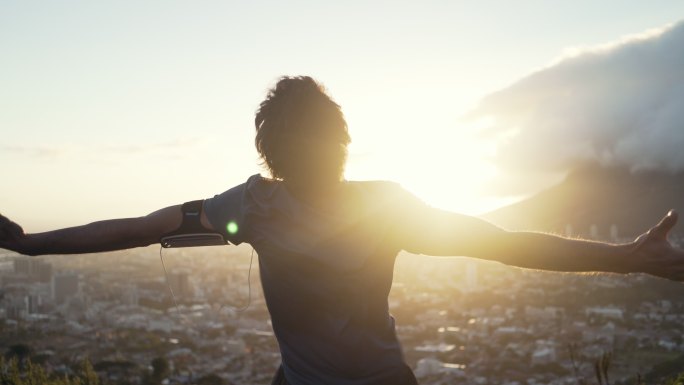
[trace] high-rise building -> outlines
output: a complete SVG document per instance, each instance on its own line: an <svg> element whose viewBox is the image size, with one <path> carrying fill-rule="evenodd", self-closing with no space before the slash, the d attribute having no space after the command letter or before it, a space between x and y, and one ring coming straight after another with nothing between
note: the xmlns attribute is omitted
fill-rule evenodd
<svg viewBox="0 0 684 385"><path fill-rule="evenodd" d="M53 269L51 264L43 261L38 261L36 276L37 280L41 282L51 282L53 274Z"/></svg>
<svg viewBox="0 0 684 385"><path fill-rule="evenodd" d="M466 289L473 290L477 289L478 283L478 263L474 261L467 261L465 267L465 279Z"/></svg>
<svg viewBox="0 0 684 385"><path fill-rule="evenodd" d="M15 274L22 274L28 276L30 272L30 265L31 259L27 257L20 257L22 258L18 258L14 259L13 263L14 271Z"/></svg>
<svg viewBox="0 0 684 385"><path fill-rule="evenodd" d="M168 275L169 285L173 291L174 295L178 297L189 297L192 293L189 280L189 274L186 272L175 272Z"/></svg>
<svg viewBox="0 0 684 385"><path fill-rule="evenodd" d="M12 296L5 301L4 306L7 318L16 320L25 318L27 314L27 301L25 296Z"/></svg>
<svg viewBox="0 0 684 385"><path fill-rule="evenodd" d="M28 257L14 258L13 265L15 274L27 277L32 281L47 282L51 281L53 273L51 264L40 259Z"/></svg>
<svg viewBox="0 0 684 385"><path fill-rule="evenodd" d="M123 304L130 305L138 305L139 301L139 293L138 289L136 285L129 285L122 288L121 295L121 299Z"/></svg>
<svg viewBox="0 0 684 385"><path fill-rule="evenodd" d="M618 237L619 236L618 227L616 224L612 224L610 227L610 240L615 242L619 240Z"/></svg>
<svg viewBox="0 0 684 385"><path fill-rule="evenodd" d="M65 300L75 295L79 292L79 275L75 273L60 273L62 274L55 275L52 280L53 297L56 303L59 304L63 303Z"/></svg>
<svg viewBox="0 0 684 385"><path fill-rule="evenodd" d="M35 294L31 294L26 297L27 309L29 314L32 314L39 313L40 310L40 306L42 305L42 299L39 295Z"/></svg>
<svg viewBox="0 0 684 385"><path fill-rule="evenodd" d="M590 233L589 235L591 239L597 239L599 238L599 234L598 227L596 224L591 224L590 226L589 233Z"/></svg>

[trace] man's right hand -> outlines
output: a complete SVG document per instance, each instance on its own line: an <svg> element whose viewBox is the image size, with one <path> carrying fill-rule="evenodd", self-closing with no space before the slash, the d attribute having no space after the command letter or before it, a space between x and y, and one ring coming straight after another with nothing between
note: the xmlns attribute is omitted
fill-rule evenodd
<svg viewBox="0 0 684 385"><path fill-rule="evenodd" d="M160 237L178 228L182 222L182 214L180 204L164 208L142 217L112 219L94 222L84 225L37 233L26 234L21 226L0 214L0 247L27 255L66 254L79 254L111 251L146 246L159 242Z"/></svg>
<svg viewBox="0 0 684 385"><path fill-rule="evenodd" d="M21 241L26 238L26 236L21 226L12 221L8 218L0 214L0 248L2 248L14 251L21 252L20 249Z"/></svg>

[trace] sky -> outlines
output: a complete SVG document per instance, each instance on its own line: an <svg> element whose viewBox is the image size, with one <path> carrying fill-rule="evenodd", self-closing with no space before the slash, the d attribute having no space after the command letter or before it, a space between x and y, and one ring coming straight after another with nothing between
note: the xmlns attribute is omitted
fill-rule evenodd
<svg viewBox="0 0 684 385"><path fill-rule="evenodd" d="M347 179L394 179L432 205L471 214L482 213L548 186L576 161L590 158L637 167L677 168L680 163L656 156L637 163L625 160L636 154L674 153L677 141L668 141L677 107L659 107L683 76L676 71L679 55L667 55L680 42L677 21L684 19L684 1L585 1L563 2L529 1L434 1L258 2L209 1L24 2L0 1L0 211L33 232L116 217L139 216L169 205L215 195L262 171L253 143L253 113L267 90L282 75L310 75L322 82L346 114L352 139ZM589 113L588 135L556 135L552 132L572 132L573 124L548 125L549 119L572 117L568 122L587 123L576 119L589 106L625 92L607 81L584 81L589 74L616 73L625 79L660 67L629 66L643 55L674 70L658 72L671 75L633 86L632 92L650 89L645 104L665 113L648 113L640 98L619 98L608 111L633 120L642 115L660 136L645 152L637 145L654 136L633 127L631 137L618 129L602 134L607 113ZM571 84L586 84L542 114L537 106L559 99L551 90L567 89ZM577 144L552 166L553 145L563 147L568 139ZM637 42L645 40L663 45L644 53ZM525 110L516 100L530 102Z"/></svg>

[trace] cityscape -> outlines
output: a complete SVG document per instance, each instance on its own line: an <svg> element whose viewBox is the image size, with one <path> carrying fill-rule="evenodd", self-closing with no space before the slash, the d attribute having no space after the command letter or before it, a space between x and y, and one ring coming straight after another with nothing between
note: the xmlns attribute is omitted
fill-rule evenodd
<svg viewBox="0 0 684 385"><path fill-rule="evenodd" d="M281 364L281 355L262 290L259 257L247 242L285 249L294 258L311 243L317 258L345 262L325 254L343 244L365 248L376 221L348 221L393 212L391 228L442 235L441 215L422 216L409 192L430 207L479 217L503 229L544 232L570 238L622 244L647 233L623 266L622 260L585 258L603 248L533 236L492 238L469 221L465 251L536 267L642 269L684 281L684 220L684 164L684 1L583 1L207 2L122 0L61 2L0 1L0 94L1 246L41 255L33 258L0 248L0 385L269 385ZM562 273L519 268L465 257L431 257L401 252L396 258L388 304L406 362L421 385L684 385L684 284L642 273L620 274L605 272ZM368 356L398 366L398 358L364 354L357 325L379 325L383 318L367 316L379 300L353 302L378 286L371 268L360 274L309 268L308 258L291 270L285 257L268 274L270 282L292 272L272 290L313 316L301 323L302 312L283 305L292 356L332 368L344 385L381 377L383 365L368 365L365 374L355 370ZM243 245L164 249L157 245L113 252L73 255L42 255L49 252L108 250L149 243L172 228L173 206L219 193L242 185L206 207L212 227L244 241ZM88 223L95 225L42 235L22 243L22 232L33 234ZM336 188L341 181L393 181L356 188ZM318 319L324 319L323 338L308 338ZM257 173L282 182L252 183ZM394 335L376 333L378 349ZM364 310L345 320L349 303ZM333 236L318 243L305 237L319 233ZM356 349L343 356L337 340ZM544 262L568 254L559 265ZM93 222L106 218L128 218L117 222ZM319 352L337 352L341 362ZM374 237L373 247L390 247Z"/></svg>
<svg viewBox="0 0 684 385"><path fill-rule="evenodd" d="M159 249L154 247L99 254L71 256L23 257L6 251L0 258L0 347L7 355L21 345L33 361L52 373L68 375L87 359L105 384L142 384L162 361L167 368L162 384L268 384L281 360L260 288L257 256L249 246L164 250L162 266ZM679 358L684 352L684 288L680 284L640 274L554 273L519 269L466 258L435 258L401 253L396 261L394 282L389 302L406 358L421 384L490 384L513 385L594 383L596 360L610 358L610 380L632 384L637 376L647 376L657 365Z"/></svg>

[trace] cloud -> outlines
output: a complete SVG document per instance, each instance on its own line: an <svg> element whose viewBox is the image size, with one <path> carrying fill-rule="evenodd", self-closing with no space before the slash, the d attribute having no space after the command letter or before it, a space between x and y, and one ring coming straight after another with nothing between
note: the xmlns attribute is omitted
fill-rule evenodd
<svg viewBox="0 0 684 385"><path fill-rule="evenodd" d="M39 145L30 146L22 145L0 145L0 153L21 155L36 158L46 158L50 159L58 157L64 152L64 149L53 146Z"/></svg>
<svg viewBox="0 0 684 385"><path fill-rule="evenodd" d="M599 162L605 165L626 166L632 170L655 169L675 172L684 170L684 21L669 26L626 37L615 42L593 47L585 47L568 50L557 60L547 67L520 80L509 87L485 97L477 107L467 115L467 119L492 119L493 123L482 132L496 142L497 147L494 161L510 179L518 179L525 182L508 184L509 193L520 193L540 177L562 174L582 163Z"/></svg>
<svg viewBox="0 0 684 385"><path fill-rule="evenodd" d="M39 144L17 145L13 144L5 145L0 145L0 154L7 154L37 159L51 160L69 157L96 158L100 159L104 156L117 156L144 155L152 153L159 154L165 154L169 156L177 157L182 154L187 150L201 144L202 139L194 137L192 138L180 138L168 141L139 144L104 144L100 143L89 145L81 144L77 145L73 144Z"/></svg>
<svg viewBox="0 0 684 385"><path fill-rule="evenodd" d="M201 140L202 139L194 137L195 138L182 138L161 142L142 144L119 144L102 146L102 149L113 154L129 154L148 153L154 151L162 151L160 152L170 151L174 152L180 150L186 150L200 144Z"/></svg>

